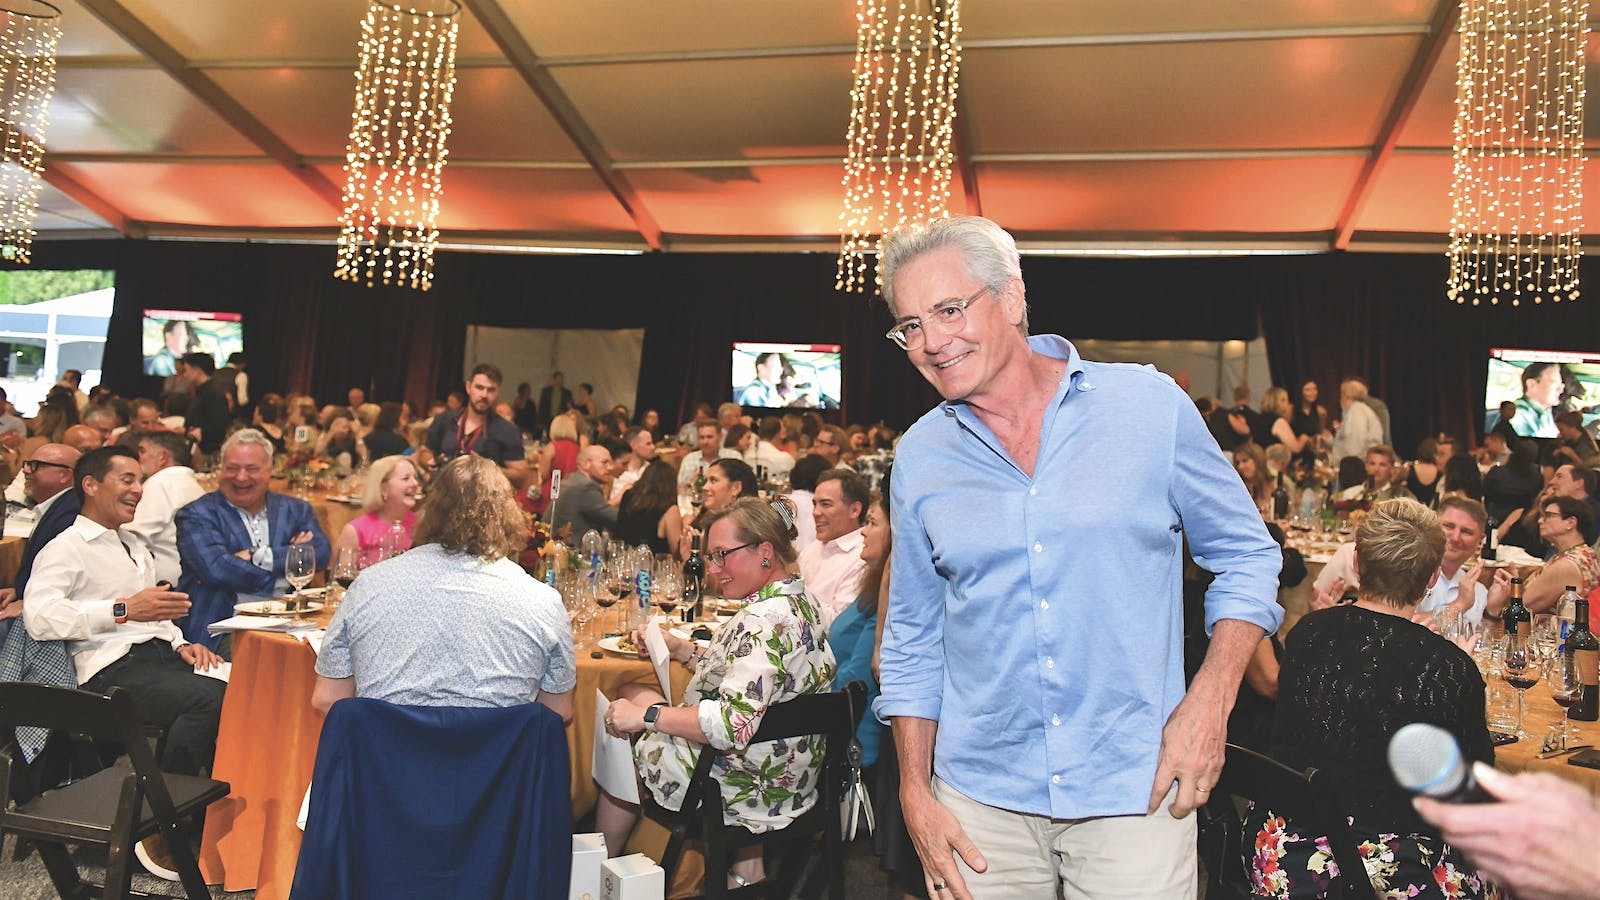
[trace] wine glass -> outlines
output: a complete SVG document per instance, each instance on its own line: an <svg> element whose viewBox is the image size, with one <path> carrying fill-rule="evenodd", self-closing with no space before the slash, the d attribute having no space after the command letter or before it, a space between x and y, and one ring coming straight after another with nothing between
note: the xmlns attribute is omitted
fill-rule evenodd
<svg viewBox="0 0 1600 900"><path fill-rule="evenodd" d="M293 544L288 547L284 565L284 576L294 588L294 594L291 598L290 607L297 610L302 606L299 595L314 576L316 569L315 550L308 542L303 544Z"/></svg>
<svg viewBox="0 0 1600 900"><path fill-rule="evenodd" d="M1530 635L1540 655L1545 658L1553 656L1558 650L1560 643L1559 627L1555 616L1549 613L1532 616L1532 628Z"/></svg>
<svg viewBox="0 0 1600 900"><path fill-rule="evenodd" d="M568 586L569 606L573 623L576 627L577 650L587 649L591 642L588 627L597 615L595 588L593 580L586 577L574 577Z"/></svg>
<svg viewBox="0 0 1600 900"><path fill-rule="evenodd" d="M1570 710L1581 694L1582 686L1577 660L1573 654L1556 654L1548 658L1545 675L1547 687L1553 699L1564 711L1562 726L1562 748L1569 747L1573 738L1570 722Z"/></svg>
<svg viewBox="0 0 1600 900"><path fill-rule="evenodd" d="M338 548L335 552L335 557L331 572L334 581L340 588L341 598L353 582L359 571L360 548L346 546Z"/></svg>
<svg viewBox="0 0 1600 900"><path fill-rule="evenodd" d="M1524 727L1525 692L1539 681L1541 673L1540 657L1536 642L1520 633L1513 632L1506 634L1500 660L1501 678L1517 691L1517 737L1522 740L1527 737Z"/></svg>

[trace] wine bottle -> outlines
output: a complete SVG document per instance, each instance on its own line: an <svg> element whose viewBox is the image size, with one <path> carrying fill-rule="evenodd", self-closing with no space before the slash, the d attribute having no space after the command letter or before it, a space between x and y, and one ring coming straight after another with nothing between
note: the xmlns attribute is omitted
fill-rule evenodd
<svg viewBox="0 0 1600 900"><path fill-rule="evenodd" d="M683 567L683 599L685 620L692 622L701 616L703 608L703 583L705 575L705 567L701 555L701 537L698 533L693 536L690 555Z"/></svg>
<svg viewBox="0 0 1600 900"><path fill-rule="evenodd" d="M706 481L706 466L700 466L696 477L693 484L693 502L696 507L702 506L704 502L704 489Z"/></svg>
<svg viewBox="0 0 1600 900"><path fill-rule="evenodd" d="M1497 559L1498 539L1497 531L1499 524L1498 520L1492 513L1487 517L1486 530L1486 540L1481 553L1481 560L1491 563Z"/></svg>
<svg viewBox="0 0 1600 900"><path fill-rule="evenodd" d="M1511 581L1510 594L1510 602L1503 615L1503 622L1508 631L1513 630L1517 624L1527 625L1531 623L1531 615L1523 601L1524 587L1522 579L1514 577Z"/></svg>
<svg viewBox="0 0 1600 900"><path fill-rule="evenodd" d="M1273 495L1273 514L1276 520L1286 520L1289 515L1289 495L1280 477Z"/></svg>
<svg viewBox="0 0 1600 900"><path fill-rule="evenodd" d="M1579 721L1600 721L1600 642L1589 628L1589 601L1585 598L1578 598L1575 604L1575 618L1566 645L1566 652L1574 656L1579 675L1581 689L1577 699L1570 708L1570 718Z"/></svg>

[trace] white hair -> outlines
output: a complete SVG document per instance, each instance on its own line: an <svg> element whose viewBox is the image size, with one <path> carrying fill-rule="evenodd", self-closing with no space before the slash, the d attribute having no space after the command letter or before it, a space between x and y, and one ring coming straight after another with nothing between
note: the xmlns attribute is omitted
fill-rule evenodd
<svg viewBox="0 0 1600 900"><path fill-rule="evenodd" d="M952 247L961 253L969 276L981 284L997 289L1013 278L1021 279L1020 255L1012 236L992 220L975 215L940 219L896 231L884 237L881 243L878 264L883 296L893 315L895 311L893 296L893 278L901 267L928 253ZM1020 327L1024 335L1028 333L1027 307L1024 302Z"/></svg>
<svg viewBox="0 0 1600 900"><path fill-rule="evenodd" d="M221 447L219 458L224 459L233 448L240 446L253 446L261 448L269 461L274 457L274 448L270 441L258 430L251 428L242 428L235 431L225 439Z"/></svg>

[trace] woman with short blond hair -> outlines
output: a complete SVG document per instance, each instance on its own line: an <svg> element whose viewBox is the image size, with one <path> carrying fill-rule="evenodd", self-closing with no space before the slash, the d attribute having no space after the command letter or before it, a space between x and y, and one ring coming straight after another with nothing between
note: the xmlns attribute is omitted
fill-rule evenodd
<svg viewBox="0 0 1600 900"><path fill-rule="evenodd" d="M387 456L374 463L368 474L362 497L363 515L353 520L342 529L335 546L335 552L346 549L352 549L371 562L381 548L390 551L403 551L411 547L416 524L419 483L417 470L409 458L401 456ZM389 541L395 525L399 525L403 538L401 546L395 547Z"/></svg>

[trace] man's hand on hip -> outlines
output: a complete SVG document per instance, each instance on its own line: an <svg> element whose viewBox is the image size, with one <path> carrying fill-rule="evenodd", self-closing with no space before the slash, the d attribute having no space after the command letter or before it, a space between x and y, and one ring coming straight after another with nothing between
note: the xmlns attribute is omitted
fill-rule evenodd
<svg viewBox="0 0 1600 900"><path fill-rule="evenodd" d="M1226 726L1229 709L1224 701L1191 690L1177 706L1163 729L1157 770L1149 801L1148 812L1154 814L1175 780L1179 787L1169 811L1174 818L1182 818L1209 800L1209 792L1219 780L1225 756Z"/></svg>
<svg viewBox="0 0 1600 900"><path fill-rule="evenodd" d="M986 871L987 862L951 812L936 800L926 785L918 786L903 786L901 794L903 818L924 869L930 900L971 900L971 895L955 861L954 854L958 854L968 867L979 873Z"/></svg>

